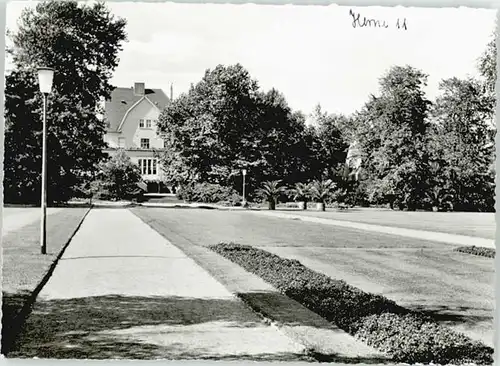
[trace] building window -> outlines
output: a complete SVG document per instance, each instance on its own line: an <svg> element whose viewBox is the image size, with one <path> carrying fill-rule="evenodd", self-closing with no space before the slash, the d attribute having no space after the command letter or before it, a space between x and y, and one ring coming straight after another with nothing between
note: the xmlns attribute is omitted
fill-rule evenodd
<svg viewBox="0 0 500 366"><path fill-rule="evenodd" d="M146 128L151 128L151 121L152 120L148 119L146 121Z"/></svg>
<svg viewBox="0 0 500 366"><path fill-rule="evenodd" d="M139 126L140 128L144 128L145 124L144 126L144 119L140 119L139 122Z"/></svg>
<svg viewBox="0 0 500 366"><path fill-rule="evenodd" d="M156 175L157 173L157 159L153 158L148 158L144 159L138 159L138 164L140 169L140 173L143 175Z"/></svg>
<svg viewBox="0 0 500 366"><path fill-rule="evenodd" d="M118 144L119 148L125 148L125 138L123 137L119 137L118 140Z"/></svg>
<svg viewBox="0 0 500 366"><path fill-rule="evenodd" d="M144 149L149 149L150 147L149 139L145 138L141 138L141 148Z"/></svg>

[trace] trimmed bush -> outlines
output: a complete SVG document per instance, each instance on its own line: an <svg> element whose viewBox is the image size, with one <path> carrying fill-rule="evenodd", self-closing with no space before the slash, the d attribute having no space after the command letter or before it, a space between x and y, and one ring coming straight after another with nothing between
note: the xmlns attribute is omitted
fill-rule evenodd
<svg viewBox="0 0 500 366"><path fill-rule="evenodd" d="M489 364L493 362L492 357L493 349L471 339L465 335L427 320L415 314L408 314L400 316L391 313L375 314L364 318L356 332L356 336L372 346L390 353L395 360L411 363L423 362L427 363L431 362L441 364L451 363L456 364L472 363Z"/></svg>
<svg viewBox="0 0 500 366"><path fill-rule="evenodd" d="M456 248L455 247L454 251L469 254L487 257L492 258L494 258L496 253L495 249L491 248L482 247L470 246L464 246Z"/></svg>
<svg viewBox="0 0 500 366"><path fill-rule="evenodd" d="M405 309L394 302L380 295L370 294L352 286L341 280L335 280L327 276L309 269L296 260L285 259L268 252L248 246L227 243L209 246L214 251L262 278L283 293L370 345L390 354L395 362L420 363L466 363L489 364L493 362L493 349L464 335L437 324L423 314Z"/></svg>
<svg viewBox="0 0 500 366"><path fill-rule="evenodd" d="M198 183L182 187L177 193L177 198L188 202L211 203L224 203L227 205L235 206L241 203L241 197L235 190L230 187L222 186L218 184L206 183Z"/></svg>
<svg viewBox="0 0 500 366"><path fill-rule="evenodd" d="M138 166L132 162L130 158L124 150L120 149L108 160L100 164L100 170L94 182L88 188L90 192L94 192L94 198L101 199L112 200L131 199L141 194L138 184L141 180L141 174Z"/></svg>

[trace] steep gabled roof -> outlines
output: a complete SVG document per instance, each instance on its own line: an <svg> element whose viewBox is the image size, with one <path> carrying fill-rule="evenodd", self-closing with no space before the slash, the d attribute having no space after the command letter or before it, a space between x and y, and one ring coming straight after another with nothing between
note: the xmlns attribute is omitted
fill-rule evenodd
<svg viewBox="0 0 500 366"><path fill-rule="evenodd" d="M114 89L111 95L111 99L105 102L105 116L109 124L107 131L117 131L123 118L129 109L145 96L147 98L161 110L167 106L170 102L169 98L165 94L161 89L145 89L145 95L143 96L134 94L134 88L127 88L119 87Z"/></svg>

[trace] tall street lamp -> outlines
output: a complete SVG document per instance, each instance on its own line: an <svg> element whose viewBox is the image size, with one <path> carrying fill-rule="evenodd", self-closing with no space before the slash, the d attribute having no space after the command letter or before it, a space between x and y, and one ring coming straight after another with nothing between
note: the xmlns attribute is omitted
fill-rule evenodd
<svg viewBox="0 0 500 366"><path fill-rule="evenodd" d="M51 93L54 73L54 69L46 67L40 67L38 70L38 76L40 92L43 94L43 111L42 144L42 165L41 188L41 235L40 240L41 250L41 254L46 254L46 219L47 179L47 171L46 166L47 162L46 139L47 130L46 125L46 120L47 98L49 93Z"/></svg>
<svg viewBox="0 0 500 366"><path fill-rule="evenodd" d="M245 179L247 171L248 170L244 169L242 170L243 180L243 195L242 206L245 207L246 207L245 189Z"/></svg>

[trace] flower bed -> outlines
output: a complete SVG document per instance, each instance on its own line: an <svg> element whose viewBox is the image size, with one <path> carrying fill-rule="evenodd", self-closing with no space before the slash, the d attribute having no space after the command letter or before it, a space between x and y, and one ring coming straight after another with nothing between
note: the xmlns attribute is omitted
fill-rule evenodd
<svg viewBox="0 0 500 366"><path fill-rule="evenodd" d="M469 254L487 257L492 258L494 258L496 253L495 249L483 247L469 246L463 246L461 247L455 248L454 251Z"/></svg>
<svg viewBox="0 0 500 366"><path fill-rule="evenodd" d="M493 349L478 341L474 341L466 336L434 323L430 318L403 308L385 297L364 292L340 280L335 280L327 276L311 270L295 260L284 259L271 253L248 246L227 243L209 246L214 251L264 279L284 294L297 301L353 335L363 340L368 344L388 353L396 362L419 363L462 363L493 364Z"/></svg>

